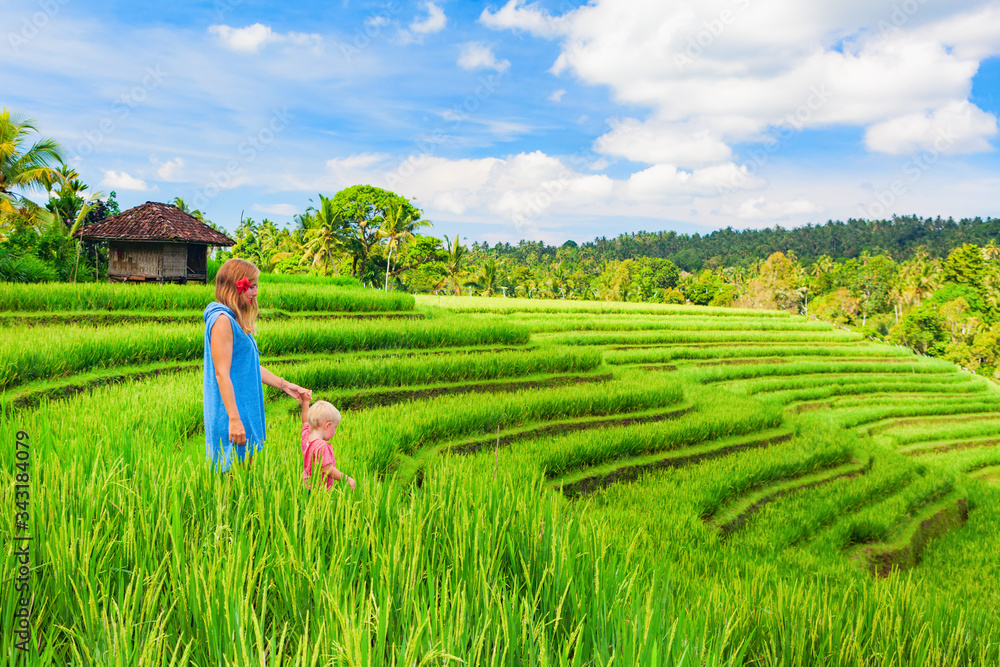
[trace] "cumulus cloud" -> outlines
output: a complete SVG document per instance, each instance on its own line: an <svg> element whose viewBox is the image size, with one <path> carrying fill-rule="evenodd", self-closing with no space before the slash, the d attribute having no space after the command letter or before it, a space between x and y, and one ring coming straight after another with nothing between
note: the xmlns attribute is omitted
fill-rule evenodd
<svg viewBox="0 0 1000 667"><path fill-rule="evenodd" d="M178 156L175 159L169 160L158 167L157 174L160 180L171 182L178 182L184 180L181 173L184 166L184 160Z"/></svg>
<svg viewBox="0 0 1000 667"><path fill-rule="evenodd" d="M561 101L566 92L566 89L557 89L546 98L550 101L557 103Z"/></svg>
<svg viewBox="0 0 1000 667"><path fill-rule="evenodd" d="M666 163L684 166L700 166L728 161L731 157L731 149L717 137L704 130L695 129L679 123L675 124L656 122L644 123L636 119L628 118L612 123L612 130L596 140L594 148L599 153L626 158L631 161L652 164Z"/></svg>
<svg viewBox="0 0 1000 667"><path fill-rule="evenodd" d="M866 145L871 150L897 155L911 154L926 150L932 150L939 153L952 154L985 152L991 150L990 140L998 135L997 118L966 101L950 103L943 108L930 112L908 114L870 127L865 136Z"/></svg>
<svg viewBox="0 0 1000 667"><path fill-rule="evenodd" d="M671 201L686 200L696 196L716 196L723 191L750 189L762 187L763 181L749 173L745 166L737 166L733 162L689 171L684 171L671 164L660 164L632 174L626 182L628 196L635 199Z"/></svg>
<svg viewBox="0 0 1000 667"><path fill-rule="evenodd" d="M103 170L104 176L101 182L101 186L116 190L125 190L146 191L150 187L141 179L134 177L123 171L119 172L112 170Z"/></svg>
<svg viewBox="0 0 1000 667"><path fill-rule="evenodd" d="M236 28L226 25L211 25L208 29L209 34L214 35L222 45L233 51L244 53L258 53L265 45L273 43L282 43L300 47L320 47L323 41L321 35L296 32L280 33L273 32L270 26L257 23L241 28Z"/></svg>
<svg viewBox="0 0 1000 667"><path fill-rule="evenodd" d="M734 142L759 141L777 124L800 129L851 125L874 129L868 147L875 151L913 142L914 129L899 130L901 125L919 125L911 114L948 116L953 105L966 101L981 59L1000 53L1000 5L993 0L966 0L936 10L921 0L889 6L882 3L803 3L793 0L631 1L596 0L555 16L538 5L511 0L499 10L482 12L480 22L491 29L524 31L561 42L560 54L552 65L553 74L572 74L587 84L609 87L618 102L650 108L649 117L631 122L632 137L604 137L597 144L610 154L653 164L664 161L693 165L722 160ZM970 135L962 151L985 150L991 119L968 109L961 112ZM878 127L889 122L895 129Z"/></svg>
<svg viewBox="0 0 1000 667"><path fill-rule="evenodd" d="M510 62L506 59L498 61L491 48L479 42L466 42L462 47L458 62L459 66L466 70L487 69L492 69L498 72L503 72L510 66Z"/></svg>

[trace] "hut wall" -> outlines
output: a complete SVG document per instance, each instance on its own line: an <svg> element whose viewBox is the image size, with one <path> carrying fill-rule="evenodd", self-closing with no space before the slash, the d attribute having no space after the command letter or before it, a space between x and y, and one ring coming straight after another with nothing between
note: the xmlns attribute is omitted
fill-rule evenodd
<svg viewBox="0 0 1000 667"><path fill-rule="evenodd" d="M187 274L187 264L188 252L186 243L164 243L163 248L162 273L163 277L168 279L177 278L186 278Z"/></svg>
<svg viewBox="0 0 1000 667"><path fill-rule="evenodd" d="M139 243L119 242L111 241L109 249L109 278L134 279L159 279L163 274L163 243Z"/></svg>

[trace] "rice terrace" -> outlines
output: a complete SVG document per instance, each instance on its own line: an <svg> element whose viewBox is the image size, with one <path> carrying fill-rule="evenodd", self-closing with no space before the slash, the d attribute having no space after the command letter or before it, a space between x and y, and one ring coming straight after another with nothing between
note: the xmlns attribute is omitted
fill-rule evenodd
<svg viewBox="0 0 1000 667"><path fill-rule="evenodd" d="M0 667L1000 667L1000 0L297 0L9 1L2 4L0 63Z"/></svg>
<svg viewBox="0 0 1000 667"><path fill-rule="evenodd" d="M20 429L30 437L35 642L31 664L296 665L468 664L501 665L988 665L1000 662L996 537L1000 519L1000 396L996 383L941 361L787 312L652 304L412 295L363 288L346 280L261 276L261 362L343 408L337 463L359 480L357 490L306 495L298 482L297 411L268 394L269 445L252 467L229 478L206 469L201 400L202 310L213 286L86 284L1 286L3 437L13 443ZM4 502L14 505L15 449L3 448ZM16 593L8 585L3 610L4 634L15 624ZM17 572L15 545L7 541L4 571Z"/></svg>

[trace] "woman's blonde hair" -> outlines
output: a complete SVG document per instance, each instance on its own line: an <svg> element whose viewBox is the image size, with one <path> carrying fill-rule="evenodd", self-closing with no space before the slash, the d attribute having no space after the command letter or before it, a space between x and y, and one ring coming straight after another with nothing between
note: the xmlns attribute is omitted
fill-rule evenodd
<svg viewBox="0 0 1000 667"><path fill-rule="evenodd" d="M327 421L339 424L341 416L338 410L330 403L323 400L315 402L309 409L307 415L309 426L315 429L318 428Z"/></svg>
<svg viewBox="0 0 1000 667"><path fill-rule="evenodd" d="M256 335L255 323L258 313L258 306L256 298L251 304L239 293L236 284L242 277L254 283L258 279L259 270L253 263L237 258L231 258L224 263L217 273L215 285L215 295L216 301L230 308L236 316L237 322L241 329L249 335Z"/></svg>

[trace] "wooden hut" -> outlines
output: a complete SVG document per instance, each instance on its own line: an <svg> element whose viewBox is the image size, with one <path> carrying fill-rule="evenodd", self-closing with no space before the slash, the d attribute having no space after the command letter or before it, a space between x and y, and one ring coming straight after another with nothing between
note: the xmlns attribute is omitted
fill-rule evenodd
<svg viewBox="0 0 1000 667"><path fill-rule="evenodd" d="M191 281L207 282L207 249L209 245L227 247L234 245L235 241L173 205L147 201L142 205L81 228L74 236L91 241L106 241L109 245L109 261L108 272L109 282L140 281L187 283Z"/></svg>

